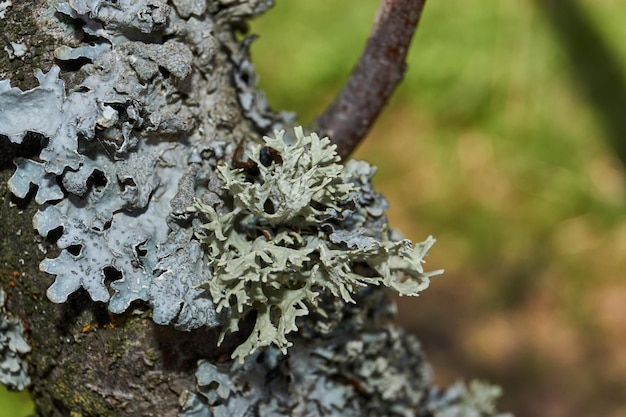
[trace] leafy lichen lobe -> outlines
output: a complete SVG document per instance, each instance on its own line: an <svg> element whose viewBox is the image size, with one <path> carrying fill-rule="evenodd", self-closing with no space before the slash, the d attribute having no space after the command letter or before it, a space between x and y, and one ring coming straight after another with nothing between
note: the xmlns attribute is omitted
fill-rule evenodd
<svg viewBox="0 0 626 417"><path fill-rule="evenodd" d="M224 308L231 312L222 334L239 330L239 321L255 311L256 322L250 337L232 353L241 361L261 346L275 345L284 352L292 344L285 335L298 329L297 318L314 312L324 317L329 315L320 302L325 297L337 298L346 303L354 303L353 295L368 285L383 285L406 295L416 295L429 285L429 277L440 272L425 273L420 264L435 240L431 238L415 246L408 240L391 241L385 222L380 226L378 217L383 215L376 210L367 210L377 202L362 198L367 191L359 174L363 169L362 162L351 162L343 166L328 138L320 138L315 133L306 136L301 128L294 128L295 137L287 138L284 131L277 131L274 137L263 137L263 143L249 146L245 152L252 170L220 165L218 171L231 202L229 206L215 207L198 199L190 210L198 213L205 221L197 235L204 246L212 279L202 286L209 290L219 313ZM267 157L268 152L275 156Z"/></svg>

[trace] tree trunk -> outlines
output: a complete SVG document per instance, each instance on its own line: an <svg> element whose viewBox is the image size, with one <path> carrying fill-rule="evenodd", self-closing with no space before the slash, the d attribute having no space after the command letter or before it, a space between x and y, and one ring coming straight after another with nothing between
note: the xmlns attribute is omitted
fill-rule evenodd
<svg viewBox="0 0 626 417"><path fill-rule="evenodd" d="M28 376L38 415L51 416L372 415L467 415L445 413L472 409L475 415L496 415L492 405L495 391L479 384L440 391L432 386L418 343L390 324L394 311L385 291L368 287L355 294L356 306L328 296L319 301L331 315L324 320L314 314L298 318L299 332L292 332L286 356L273 346L253 350L241 366L230 358L237 347L251 335L258 309L242 318L239 327L218 346L220 331L229 321L214 305L198 275L207 271L194 233L200 219L187 211L196 197L221 209L225 205L224 180L216 177L215 165L232 159L241 144L258 141L261 136L291 123L287 116L270 112L262 94L255 89L255 76L247 55L248 40L238 41L235 33L245 31L246 20L270 8L271 0L188 0L96 1L39 1L0 3L0 19L12 59L0 61L0 80L11 80L11 87L0 82L0 237L0 287L7 296L0 317L12 325L8 338L19 339L20 324L31 351L21 350L0 339L0 360L17 359ZM3 382L16 389L25 381L15 369ZM371 230L385 220L380 212L375 223L365 223ZM369 196L383 207L385 201L371 190ZM270 234L279 229L262 226L260 233ZM360 186L367 188L369 177Z"/></svg>

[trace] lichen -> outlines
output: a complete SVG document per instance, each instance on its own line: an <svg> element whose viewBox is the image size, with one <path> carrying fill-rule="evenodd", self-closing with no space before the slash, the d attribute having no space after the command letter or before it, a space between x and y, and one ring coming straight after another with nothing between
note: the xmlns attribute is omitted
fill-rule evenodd
<svg viewBox="0 0 626 417"><path fill-rule="evenodd" d="M41 162L18 159L16 173L9 182L10 189L21 198L27 194L31 183L38 187L35 200L43 205L34 219L34 226L43 237L55 230L63 232L56 245L65 250L57 258L43 260L41 270L57 275L57 279L47 292L53 302L64 302L69 295L82 286L94 301L108 301L111 312L121 313L134 301L140 300L156 305L161 303L160 299L149 300L149 289L155 274L162 270L158 265L162 260L167 263L176 250L157 256L158 245L166 243L171 230L168 224L169 203L178 191L178 164L191 157L193 151L182 144L150 143L132 133L134 127L143 124L140 102L122 93L116 101L109 89L101 83L103 74L86 79L81 90L72 92L66 97L62 82L57 80L58 68L45 75L40 74L41 87L24 92L14 89L6 89L5 100L15 105L0 116L7 122L1 124L0 132L16 142L22 141L26 130L38 132L48 139L40 155ZM100 137L97 133L108 129L119 133L118 137ZM112 296L105 282L106 278L117 274L122 275L111 283ZM207 314L207 321L197 325L216 325L215 315ZM33 117L31 109L37 109L40 117ZM50 107L48 113L40 111L39 107ZM141 153L127 151L141 147ZM112 155L126 156L120 160ZM181 285L175 279L171 285Z"/></svg>
<svg viewBox="0 0 626 417"><path fill-rule="evenodd" d="M18 59L22 59L26 54L28 50L26 46L22 43L13 42L8 40L4 49L7 53L10 60Z"/></svg>
<svg viewBox="0 0 626 417"><path fill-rule="evenodd" d="M8 0L9 1L4 1L0 2L0 19L4 19L5 15L7 9L12 6L12 1Z"/></svg>
<svg viewBox="0 0 626 417"><path fill-rule="evenodd" d="M157 324L172 324L183 330L218 326L223 322L207 290L200 288L210 277L186 210L196 195L198 185L212 177L216 158L225 154L218 144L228 128L222 128L222 99L230 96L228 111L237 112L237 88L231 86L231 72L238 68L229 61L228 53L243 60L247 50L233 39L216 39L213 34L217 10L205 10L196 2L177 1L174 10L162 0L113 3L97 0L55 3L57 13L79 24L74 27L86 41L70 46L60 46L55 53L57 59L79 65L79 84L68 91L60 77L61 68L54 66L47 72L37 71L38 86L25 91L11 86L8 80L0 80L0 138L7 137L11 143L21 144L27 136L39 138L40 152L36 157L15 159L16 170L8 185L16 196L25 199L34 188L35 202L41 206L33 221L36 229L42 236L54 239L61 252L57 257L42 260L39 268L57 277L46 293L52 302L61 303L81 287L95 301L105 302L112 313L122 313L133 304L150 306ZM236 3L219 7L234 20L251 11L239 9ZM221 71L214 71L218 59L227 64Z"/></svg>
<svg viewBox="0 0 626 417"><path fill-rule="evenodd" d="M469 387L462 382L458 382L444 390L433 388L429 391L427 399L426 408L430 415L434 417L514 417L509 413L499 413L496 409L496 402L502 392L501 388L478 380L470 381Z"/></svg>
<svg viewBox="0 0 626 417"><path fill-rule="evenodd" d="M231 362L214 364L206 361L201 361L196 372L196 376L198 387L197 393L187 393L188 398L182 409L180 417L189 417L201 415L203 410L210 410L212 416L217 417L242 416L292 416L288 411L289 400L287 379L279 366L280 351L276 349L267 349L249 356L245 362L240 364Z"/></svg>
<svg viewBox="0 0 626 417"><path fill-rule="evenodd" d="M285 335L298 329L296 319L313 311L327 315L319 303L321 297L329 295L354 304L353 294L369 285L383 285L406 295L416 295L428 286L429 277L441 272L424 273L421 263L435 239L430 238L415 246L408 240L392 241L385 226L378 233L366 230L353 221L343 223L355 211L365 212L350 170L345 170L328 138L319 138L315 133L305 136L301 128L295 128L295 143L286 143L283 131L276 132L275 138L264 136L263 143L250 146L245 150L249 171L220 164L218 171L232 204L229 210L218 210L198 199L191 210L200 214L205 220L198 237L204 244L212 278L203 288L209 289L218 311L230 309L230 317L222 333L238 331L240 320L254 312L257 318L252 333L232 354L241 361L260 347L272 344L284 351L292 344Z"/></svg>
<svg viewBox="0 0 626 417"><path fill-rule="evenodd" d="M25 360L24 357L31 349L24 337L24 327L21 321L13 317L6 311L4 306L6 295L4 291L0 288L0 382L11 389L18 390L22 390L30 384L30 379L28 375L28 364Z"/></svg>
<svg viewBox="0 0 626 417"><path fill-rule="evenodd" d="M77 1L59 3L56 8L60 12L72 18L84 21L86 25L83 29L87 34L111 39L115 35L127 35L136 31L140 34L152 34L166 24L169 8L164 0L145 0L135 1L125 0L115 3L103 0L79 0Z"/></svg>
<svg viewBox="0 0 626 417"><path fill-rule="evenodd" d="M440 389L433 385L432 372L416 339L389 323L396 311L384 291L375 287L369 287L357 295L358 303L348 305L343 312L343 318L330 332L319 333L312 322L308 320L303 332L284 357L274 345L246 356L242 364L236 361L217 363L201 361L196 372L197 390L182 394L180 417L221 416L244 416L267 417L279 416L308 417L512 417L509 413L498 413L494 405L500 393L500 388L484 383L474 381L467 387L460 381L447 389Z"/></svg>
<svg viewBox="0 0 626 417"><path fill-rule="evenodd" d="M70 45L27 41L26 68L39 67L41 44L57 45L54 56L66 68L63 79L72 81L73 88L67 89L57 65L36 73L37 86L24 76L16 80L24 89L13 87L8 80L0 80L0 140L20 144L35 139L33 156L14 159L16 170L7 185L18 198L33 196L40 209L32 220L37 232L59 246L58 257L44 259L39 267L56 278L46 293L51 301L61 304L79 289L113 313L138 312L161 325L171 325L181 330L222 327L222 339L245 321L253 322L251 334L231 354L240 361L202 361L196 372L198 390L181 395L182 416L411 416L494 415L495 390L479 386L442 391L432 388L429 371L416 340L389 324L391 306L384 286L406 295L417 295L437 272L423 272L422 261L434 241L431 237L416 245L389 232L385 215L388 203L370 184L376 168L357 160L341 165L329 141L296 129L294 135L283 133L261 139L261 134L292 124L293 115L273 113L259 90L248 52L252 38L237 42L231 29L244 27L246 18L271 8L272 0L120 0L54 1L55 18ZM0 308L0 378L18 390L29 383L23 356L28 352L21 323ZM105 415L110 411L103 395L92 397L88 387L74 388L80 361L71 361L63 370L61 382L49 388L54 398L70 398L86 412ZM124 355L136 329L127 325L106 343L105 351L115 359ZM6 12L10 2L0 2L0 19Z"/></svg>
<svg viewBox="0 0 626 417"><path fill-rule="evenodd" d="M273 0L212 0L208 2L208 9L215 14L217 21L221 23L240 23L253 16L261 14L273 6Z"/></svg>
<svg viewBox="0 0 626 417"><path fill-rule="evenodd" d="M305 137L301 128L295 128L296 142L291 146L284 141L284 131L278 131L275 138L265 136L263 145L259 144L249 148L246 155L259 171L258 180L253 182L248 181L243 169L233 169L225 165L218 166L226 188L235 201L235 207L272 225L303 222L303 224L317 223L323 215L333 216L341 211L341 205L346 205L351 194L358 190L341 176L343 168L335 151L335 147L328 138L321 139L314 133Z"/></svg>

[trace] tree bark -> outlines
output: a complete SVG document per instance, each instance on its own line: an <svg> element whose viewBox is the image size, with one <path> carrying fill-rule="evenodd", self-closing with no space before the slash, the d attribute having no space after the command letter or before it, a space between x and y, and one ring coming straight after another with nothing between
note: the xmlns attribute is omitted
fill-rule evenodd
<svg viewBox="0 0 626 417"><path fill-rule="evenodd" d="M35 157L40 150L38 135L33 134L31 139L17 145L0 136L0 194L2 198L0 212L0 286L7 294L6 310L24 322L29 343L32 349L28 356L32 395L39 415L46 416L121 416L176 416L180 411L179 397L183 392L196 390L195 373L199 359L215 361L219 358L227 357L232 349L228 342L218 348L216 344L218 331L202 329L186 332L179 331L170 326L157 325L148 317L133 314L115 315L108 312L105 304L92 301L86 292L80 291L71 296L66 303L56 304L49 301L46 294L55 277L39 270L39 265L43 258L55 256L60 251L33 229L33 218L39 209L34 201L34 188L24 200L16 197L7 189L7 183L15 169L13 161L16 157ZM61 61L54 59L55 50L62 46L80 47L86 43L81 39L80 22L62 15L51 6L52 2L38 0L30 2L14 2L1 22L6 40L25 45L28 51L24 56L0 60L0 79L10 79L12 86L25 90L38 86L34 74L39 68L47 73L53 65L62 65L61 78L65 80L68 92L86 76L80 69L81 60ZM215 20L214 33L206 42L220 38L210 63L204 63L206 80L195 88L208 92L212 91L221 114L214 109L206 109L206 116L197 116L196 124L207 123L209 113L219 121L209 120L210 125L219 124L213 136L233 142L258 134L256 130L267 132L269 123L259 128L244 115L232 83L237 68L233 50L245 55L245 48L239 47L234 39L236 27L245 16L252 15L252 11L236 10L236 5L230 9L225 6L208 15ZM175 133L181 140L184 134Z"/></svg>
<svg viewBox="0 0 626 417"><path fill-rule="evenodd" d="M105 2L55 2L37 1L8 3L1 21L14 58L0 61L0 79L11 79L13 90L0 83L0 165L0 286L6 294L6 314L22 320L31 350L22 360L27 361L33 399L39 416L134 416L307 415L395 415L436 416L451 407L476 411L482 416L496 415L489 389L485 395L458 387L444 393L433 387L418 343L390 324L393 309L386 292L367 288L355 296L356 306L327 299L329 317L306 320L286 356L269 347L240 366L230 360L232 352L252 330L247 321L218 348L219 317L196 323L211 309L184 310L198 300L184 298L199 291L194 281L193 239L184 233L191 221L184 210L192 204L198 182L208 190L203 195L219 206L220 185L214 174L217 161L229 161L240 143L257 141L260 136L289 123L283 116L272 112L254 86L255 76L247 55L247 42L235 39L247 19L270 8L271 1L251 0ZM140 282L144 269L169 275L174 285L155 295L130 281L134 272ZM42 172L43 178L15 179L15 164L31 168L18 167L18 173ZM80 280L77 291L58 282L73 282L72 270ZM319 335L316 328L333 323L334 330ZM367 199L385 203L380 195L370 190ZM115 296L124 297L121 308L112 306ZM146 230L156 230L151 238L139 236ZM15 116L21 105L27 117ZM489 401L473 401L473 394ZM200 306L212 305L209 300L201 300ZM163 258L175 266L163 266Z"/></svg>

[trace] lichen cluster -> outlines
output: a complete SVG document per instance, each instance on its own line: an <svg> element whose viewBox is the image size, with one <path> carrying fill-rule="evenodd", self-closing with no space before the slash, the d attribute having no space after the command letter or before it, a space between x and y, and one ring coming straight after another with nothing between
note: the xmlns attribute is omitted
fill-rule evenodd
<svg viewBox="0 0 626 417"><path fill-rule="evenodd" d="M111 313L124 313L133 303L151 308L154 321L187 330L205 326L214 327L222 323L207 291L198 286L207 280L206 266L186 210L202 182L206 182L230 142L250 132L234 127L242 124L240 113L266 127L281 120L256 92L246 44L229 37L216 38L217 26L235 24L245 17L271 7L271 1L175 1L172 7L162 0L124 1L116 4L100 0L54 3L60 25L83 41L55 49L55 58L71 67L80 67L74 76L81 82L67 90L58 66L36 73L39 86L24 91L11 85L9 80L0 80L0 138L17 145L38 147L37 156L15 159L16 171L7 185L18 198L27 198L34 188L34 201L41 206L33 222L38 232L58 244L60 255L43 260L39 268L57 277L47 292L49 299L60 304L81 288L95 301L106 302Z"/></svg>
<svg viewBox="0 0 626 417"><path fill-rule="evenodd" d="M0 383L1 383L12 389L21 390L31 383L28 374L28 364L23 358L31 349L24 337L24 327L21 321L7 313L4 305L6 296L4 291L0 288Z"/></svg>
<svg viewBox="0 0 626 417"><path fill-rule="evenodd" d="M359 198L360 191L353 173L358 163L342 166L328 138L320 139L315 133L305 136L301 128L296 128L294 144L285 142L284 131L277 131L275 137L263 137L263 143L250 146L245 152L249 169L220 165L218 170L232 204L219 210L197 199L192 209L207 219L198 235L205 248L212 279L202 287L209 289L218 312L226 308L230 309L230 317L222 333L238 331L240 320L254 313L257 317L251 335L233 353L240 361L260 347L272 344L284 351L292 344L285 338L288 333L297 330L297 318L313 311L324 316L328 315L319 304L321 296L331 296L354 304L353 294L369 285L384 285L404 295L416 295L428 286L430 276L437 273L424 273L421 263L435 239L430 238L414 247L409 240L391 241L386 226L379 230L369 230L354 221L353 216L366 219L371 216Z"/></svg>
<svg viewBox="0 0 626 417"><path fill-rule="evenodd" d="M293 124L290 115L271 112L261 92L255 88L256 77L247 53L251 38L238 42L232 29L272 6L272 0L75 0L50 2L55 12L44 19L66 43L53 53L66 70L54 66L36 74L39 85L23 91L0 79L0 142L17 149L33 148L15 160L16 170L7 186L19 198L33 198L39 209L32 223L38 232L60 249L42 261L39 268L55 277L46 294L52 302L62 303L79 290L117 314L132 310L152 317L155 323L186 331L202 328L222 328L221 338L239 329L248 338L231 353L238 361L202 361L196 371L197 392L183 391L181 416L399 416L446 417L459 415L493 417L495 390L479 385L441 391L434 389L418 343L388 322L391 305L385 287L412 296L426 288L434 272L424 273L421 263L435 239L416 244L394 236L387 228L387 201L371 187L375 168L360 160L341 164L329 140L300 130L260 139L261 133ZM0 381L18 390L29 383L23 356L29 351L21 322L10 316L0 302ZM10 2L0 2L0 17L12 11ZM160 374L164 379L180 370L167 368ZM72 81L68 90L63 79Z"/></svg>
<svg viewBox="0 0 626 417"><path fill-rule="evenodd" d="M172 324L181 330L223 326L225 333L237 330L242 319L256 313L255 327L250 337L234 353L240 360L261 346L274 344L284 351L290 344L285 335L297 329L296 318L312 313L330 315L318 302L324 295L353 303L353 294L368 285L384 285L411 296L428 286L428 275L421 268L422 259L433 242L431 238L415 247L407 240L391 240L386 228L384 199L370 189L371 166L354 161L343 167L328 140L296 130L295 142L287 145L281 134L245 151L248 161L258 169L256 174L217 162L233 152L234 140L249 141L253 134L240 130L236 108L261 131L285 121L268 110L262 96L253 87L254 75L247 57L247 44L212 36L214 25L230 24L270 6L267 1L202 3L178 1L171 6L160 0L149 0L116 6L97 0L57 3L55 9L94 42L60 47L54 52L58 61L81 62L80 84L68 91L57 67L36 73L40 86L25 91L12 87L7 79L0 82L0 134L17 145L34 140L40 151L36 157L15 159L16 171L8 184L13 194L25 199L32 190L40 209L33 221L37 232L55 242L62 252L41 262L40 269L57 277L46 293L52 302L61 303L81 288L95 301L105 302L111 312L121 314L134 305L149 307L156 324ZM213 78L205 79L221 58L237 69L233 74L214 71ZM203 220L186 210L195 201Z"/></svg>
<svg viewBox="0 0 626 417"><path fill-rule="evenodd" d="M274 346L250 354L242 363L236 362L213 363L203 360L196 371L197 391L185 393L181 398L183 409L180 417L212 416L216 417L239 416L272 417L340 417L351 416L384 417L513 417L509 414L497 413L494 404L501 391L496 387L473 380L468 387L459 382L448 389L439 389L433 386L431 372L417 340L389 323L394 310L384 292L377 288L370 287L365 292L357 295L358 303L349 305L341 322L330 332L323 335L305 330L302 342L294 345L286 357Z"/></svg>

